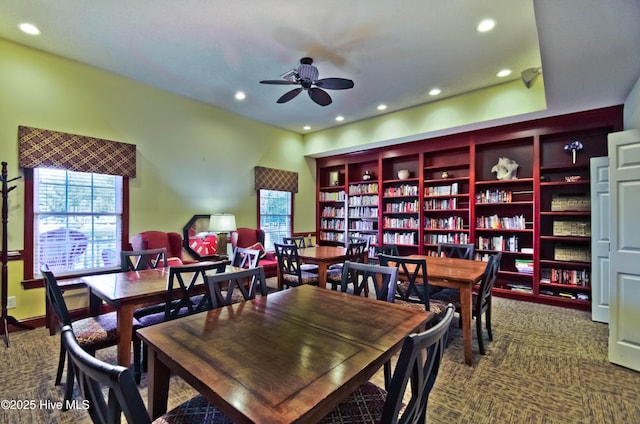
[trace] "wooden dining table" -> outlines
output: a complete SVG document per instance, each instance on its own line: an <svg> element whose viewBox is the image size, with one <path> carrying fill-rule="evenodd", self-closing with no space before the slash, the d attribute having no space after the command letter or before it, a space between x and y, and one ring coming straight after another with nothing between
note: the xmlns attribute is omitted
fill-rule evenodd
<svg viewBox="0 0 640 424"><path fill-rule="evenodd" d="M95 296L113 307L117 314L117 330L118 334L117 357L118 365L129 367L131 358L131 344L133 333L133 311L139 307L164 302L166 298L167 286L169 274L169 268L163 268L87 276L66 280L64 284L84 284L90 291L92 296ZM203 293L206 289L204 283L195 288L194 294ZM238 268L227 265L227 271L239 270Z"/></svg>
<svg viewBox="0 0 640 424"><path fill-rule="evenodd" d="M428 283L435 286L458 289L460 292L464 358L466 365L473 365L472 338L472 307L473 289L483 278L487 263L481 261L420 255L408 255L412 258L425 258L427 265Z"/></svg>
<svg viewBox="0 0 640 424"><path fill-rule="evenodd" d="M347 259L346 252L346 248L339 246L316 246L312 247L298 248L298 254L300 261L306 264L314 264L318 265L318 279L320 287L325 287L327 279L327 270L330 265L343 262ZM283 288L283 283L281 278L280 271L278 271L278 288L279 290Z"/></svg>
<svg viewBox="0 0 640 424"><path fill-rule="evenodd" d="M311 286L305 285L273 293L269 295L200 313L141 329L138 333L149 348L148 389L148 406L152 420L166 411L169 392L170 375L174 373L191 385L236 423L316 423L362 383L366 382L398 351L407 335L425 326L433 314L394 304Z"/></svg>

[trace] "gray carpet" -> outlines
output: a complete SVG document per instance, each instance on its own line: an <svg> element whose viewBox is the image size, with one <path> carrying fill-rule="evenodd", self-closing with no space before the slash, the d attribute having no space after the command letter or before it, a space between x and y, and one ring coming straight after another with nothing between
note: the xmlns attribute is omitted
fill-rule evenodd
<svg viewBox="0 0 640 424"><path fill-rule="evenodd" d="M428 421L432 423L640 423L640 374L607 362L607 325L592 322L588 313L560 308L494 298L494 342L486 342L487 356L479 356L474 338L474 367L464 366L460 331L455 318L451 333L449 346L428 406ZM4 382L0 391L0 400L36 400L36 409L0 410L0 423L89 423L90 419L84 410L63 412L41 402L57 402L63 399L63 386L53 386L59 347L59 336L50 337L44 328L11 334L11 347L0 346L0 369ZM177 377L172 377L169 404L170 408L195 395L195 391ZM98 358L115 363L115 347L98 352ZM139 389L146 403L146 374ZM380 372L373 380L379 384L383 381Z"/></svg>

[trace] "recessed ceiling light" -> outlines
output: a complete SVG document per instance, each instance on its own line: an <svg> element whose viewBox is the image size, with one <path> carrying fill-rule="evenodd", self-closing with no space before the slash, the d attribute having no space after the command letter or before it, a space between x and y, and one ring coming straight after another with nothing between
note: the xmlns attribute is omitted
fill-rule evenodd
<svg viewBox="0 0 640 424"><path fill-rule="evenodd" d="M439 95L441 92L442 91L438 88L434 88L429 91L429 95L434 96Z"/></svg>
<svg viewBox="0 0 640 424"><path fill-rule="evenodd" d="M339 122L340 122L344 120L344 117L342 116L338 116L334 119Z"/></svg>
<svg viewBox="0 0 640 424"><path fill-rule="evenodd" d="M302 128L307 131L311 129L311 127L307 125Z"/></svg>
<svg viewBox="0 0 640 424"><path fill-rule="evenodd" d="M511 74L513 72L509 69L501 69L496 75L499 77L505 77Z"/></svg>
<svg viewBox="0 0 640 424"><path fill-rule="evenodd" d="M244 100L246 97L245 93L241 91L239 91L235 93L235 98L238 100Z"/></svg>
<svg viewBox="0 0 640 424"><path fill-rule="evenodd" d="M41 31L34 25L29 23L22 23L20 24L19 25L19 29L23 32L30 35L40 35Z"/></svg>
<svg viewBox="0 0 640 424"><path fill-rule="evenodd" d="M491 19L484 19L477 25L476 30L479 32L487 32L491 30L495 27L495 20Z"/></svg>
<svg viewBox="0 0 640 424"><path fill-rule="evenodd" d="M381 104L377 106L377 110L382 111L387 109L387 105L383 104Z"/></svg>

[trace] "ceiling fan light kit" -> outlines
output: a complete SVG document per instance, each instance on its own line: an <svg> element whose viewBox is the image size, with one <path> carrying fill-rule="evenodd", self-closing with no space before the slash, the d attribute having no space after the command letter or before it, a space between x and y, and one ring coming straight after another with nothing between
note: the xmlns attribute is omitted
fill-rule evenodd
<svg viewBox="0 0 640 424"><path fill-rule="evenodd" d="M300 60L300 65L297 70L293 69L281 75L282 80L263 80L259 82L263 84L284 85L300 85L301 87L293 89L280 97L276 103L286 103L294 98L303 91L307 91L311 99L316 103L322 106L326 106L332 103L331 97L322 89L327 89L340 90L353 88L354 84L352 80L343 78L330 78L318 79L319 75L319 71L313 64L313 58L305 57Z"/></svg>

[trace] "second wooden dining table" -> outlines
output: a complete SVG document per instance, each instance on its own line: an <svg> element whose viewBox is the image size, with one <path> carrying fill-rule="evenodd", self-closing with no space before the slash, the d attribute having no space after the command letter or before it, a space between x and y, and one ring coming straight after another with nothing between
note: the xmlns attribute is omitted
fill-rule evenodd
<svg viewBox="0 0 640 424"><path fill-rule="evenodd" d="M150 414L154 419L166 411L169 393L170 375L175 373L191 385L236 423L312 423L320 420L362 383L366 382L398 351L407 335L422 328L432 318L432 314L394 304L311 286L303 285L247 301L185 317L142 329L137 331L149 348L148 389Z"/></svg>
<svg viewBox="0 0 640 424"><path fill-rule="evenodd" d="M339 246L313 246L315 247L298 248L298 255L301 262L308 264L314 264L318 265L318 279L320 287L325 287L327 279L327 270L331 264L342 263L346 260L346 248ZM283 287L281 278L279 273L278 278L278 290L282 289Z"/></svg>

